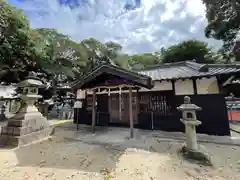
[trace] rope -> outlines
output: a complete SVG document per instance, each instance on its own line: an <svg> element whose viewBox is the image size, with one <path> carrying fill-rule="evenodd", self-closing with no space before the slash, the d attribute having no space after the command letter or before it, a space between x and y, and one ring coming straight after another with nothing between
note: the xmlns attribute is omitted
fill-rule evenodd
<svg viewBox="0 0 240 180"><path fill-rule="evenodd" d="M92 88L91 89L91 90L95 90L101 88L111 89L120 88L126 87L130 88L135 87L141 87L139 86L138 86L134 85L136 86L132 85L122 84L123 85L111 86L99 86Z"/></svg>

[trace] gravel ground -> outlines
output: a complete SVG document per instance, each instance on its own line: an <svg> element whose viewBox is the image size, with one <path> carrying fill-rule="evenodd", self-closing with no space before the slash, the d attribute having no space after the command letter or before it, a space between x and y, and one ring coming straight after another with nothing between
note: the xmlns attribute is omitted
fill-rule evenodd
<svg viewBox="0 0 240 180"><path fill-rule="evenodd" d="M239 137L240 135L240 123L234 123L236 124L230 123L230 127L233 131L234 129L235 136L237 132Z"/></svg>
<svg viewBox="0 0 240 180"><path fill-rule="evenodd" d="M12 150L6 149L0 149L0 180L90 180L167 180L240 180L240 146L228 146L212 144L201 144L211 157L214 167L207 167L187 162L178 155L177 151L183 145L178 142L163 142L153 139L148 142L152 145L149 152L143 148L131 148L92 144L69 140L63 138L72 136L75 132L72 130L57 129L55 136L51 137L46 140L24 147Z"/></svg>

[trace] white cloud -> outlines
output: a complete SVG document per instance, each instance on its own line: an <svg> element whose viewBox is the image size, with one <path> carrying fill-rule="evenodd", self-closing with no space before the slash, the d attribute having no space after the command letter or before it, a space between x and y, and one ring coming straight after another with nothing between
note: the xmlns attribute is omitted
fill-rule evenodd
<svg viewBox="0 0 240 180"><path fill-rule="evenodd" d="M26 0L15 5L25 10L26 14L29 18L33 27L42 27L55 28L60 32L71 36L74 40L79 41L91 37L93 37L103 42L111 40L119 43L124 47L124 51L129 53L146 52L152 51L159 49L163 46L168 46L183 40L192 39L206 40L212 45L220 43L213 40L208 40L204 36L204 28L206 23L205 16L205 7L201 2L201 0L142 0L140 6L139 6L130 10L123 9L127 2L133 6L136 6L136 1L132 0L74 0L81 4L77 7L71 8L67 6L61 6L58 0Z"/></svg>

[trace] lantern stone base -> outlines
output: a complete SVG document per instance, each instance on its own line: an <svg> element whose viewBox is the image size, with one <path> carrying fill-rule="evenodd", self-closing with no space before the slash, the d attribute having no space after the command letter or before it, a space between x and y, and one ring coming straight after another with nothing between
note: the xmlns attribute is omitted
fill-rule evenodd
<svg viewBox="0 0 240 180"><path fill-rule="evenodd" d="M201 165L211 166L213 165L211 161L210 156L205 153L200 151L196 151L188 148L185 146L183 146L180 150L180 152L185 159L191 161L196 161L198 163L203 164Z"/></svg>
<svg viewBox="0 0 240 180"><path fill-rule="evenodd" d="M20 146L24 145L29 144L32 142L42 139L48 136L52 133L52 129L49 123L45 117L40 113L34 105L29 105L25 104L21 109L15 116L8 120L7 126L3 127L0 139L0 144L3 145Z"/></svg>

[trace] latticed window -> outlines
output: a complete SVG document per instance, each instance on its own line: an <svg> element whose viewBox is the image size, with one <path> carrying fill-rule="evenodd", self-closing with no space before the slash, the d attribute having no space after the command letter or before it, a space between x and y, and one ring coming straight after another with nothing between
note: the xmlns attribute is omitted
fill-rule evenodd
<svg viewBox="0 0 240 180"><path fill-rule="evenodd" d="M146 92L142 93L141 92L140 99L140 112L153 112L166 114L170 112L170 107L169 96L166 94L154 93L148 92L144 93Z"/></svg>

